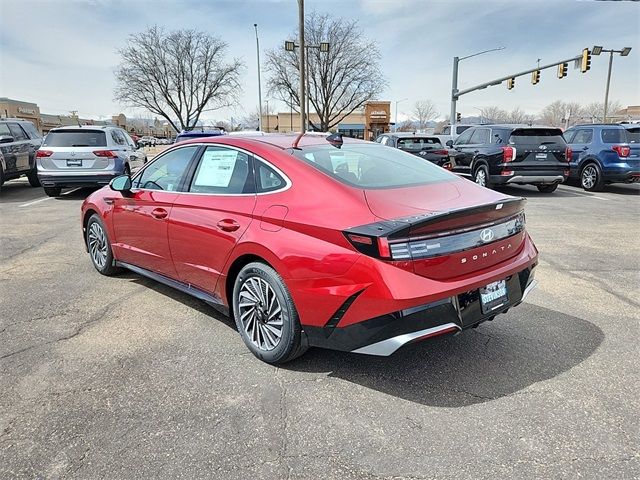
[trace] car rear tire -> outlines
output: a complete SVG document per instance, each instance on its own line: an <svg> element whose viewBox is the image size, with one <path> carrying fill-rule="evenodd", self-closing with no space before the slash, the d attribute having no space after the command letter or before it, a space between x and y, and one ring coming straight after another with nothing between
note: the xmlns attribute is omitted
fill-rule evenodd
<svg viewBox="0 0 640 480"><path fill-rule="evenodd" d="M303 339L298 314L290 294L280 275L272 267L260 262L254 262L246 265L239 273L235 281L233 292L233 313L237 328L245 344L255 356L266 363L281 364L289 361L303 354L308 349Z"/></svg>
<svg viewBox="0 0 640 480"><path fill-rule="evenodd" d="M542 193L551 193L555 191L558 187L558 183L554 183L554 184L541 185L537 185L537 189Z"/></svg>
<svg viewBox="0 0 640 480"><path fill-rule="evenodd" d="M37 176L37 172L36 168L33 168L27 175L27 176L30 186L35 187L39 187L42 185L41 184Z"/></svg>
<svg viewBox="0 0 640 480"><path fill-rule="evenodd" d="M581 185L584 190L589 191L595 192L600 191L604 188L604 181L601 169L596 163L589 163L583 167L580 176L580 181Z"/></svg>
<svg viewBox="0 0 640 480"><path fill-rule="evenodd" d="M43 187L45 194L50 197L56 197L60 196L61 192L61 187Z"/></svg>
<svg viewBox="0 0 640 480"><path fill-rule="evenodd" d="M86 243L93 265L100 274L107 276L111 276L120 271L120 268L114 266L114 260L111 247L106 230L98 214L93 214L88 220L85 233L86 237Z"/></svg>
<svg viewBox="0 0 640 480"><path fill-rule="evenodd" d="M492 188L489 175L488 167L482 163L474 170L473 179L475 183L484 187L488 188Z"/></svg>

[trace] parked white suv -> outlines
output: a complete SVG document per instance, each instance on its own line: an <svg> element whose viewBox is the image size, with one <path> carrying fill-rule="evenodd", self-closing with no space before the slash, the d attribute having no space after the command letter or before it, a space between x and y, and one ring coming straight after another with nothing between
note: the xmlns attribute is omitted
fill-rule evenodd
<svg viewBox="0 0 640 480"><path fill-rule="evenodd" d="M112 126L75 126L52 129L46 136L42 145L36 154L37 160L37 174L46 194L50 196L59 196L63 187L76 187L99 186L108 184L113 177L131 172L131 163L140 157L133 140L123 129Z"/></svg>

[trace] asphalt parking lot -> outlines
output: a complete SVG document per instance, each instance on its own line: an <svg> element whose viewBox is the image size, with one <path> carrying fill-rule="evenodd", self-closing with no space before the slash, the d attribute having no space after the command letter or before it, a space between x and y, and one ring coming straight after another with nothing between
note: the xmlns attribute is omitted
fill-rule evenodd
<svg viewBox="0 0 640 480"><path fill-rule="evenodd" d="M384 359L315 349L279 369L257 361L245 348L230 321L199 301L132 273L108 279L96 273L83 247L79 222L79 207L88 190L72 191L54 200L20 180L6 183L0 196L0 478L376 478L636 478L640 476L638 339L640 284L640 185L615 185L596 195L564 184L552 195L540 194L534 187L510 188L504 192L528 197L527 226L540 251L539 286L522 306L459 336L428 341Z"/></svg>

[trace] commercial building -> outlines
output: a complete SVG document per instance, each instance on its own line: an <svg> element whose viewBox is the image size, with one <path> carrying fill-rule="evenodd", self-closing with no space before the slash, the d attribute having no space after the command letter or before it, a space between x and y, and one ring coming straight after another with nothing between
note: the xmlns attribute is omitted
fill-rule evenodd
<svg viewBox="0 0 640 480"><path fill-rule="evenodd" d="M0 97L0 116L7 118L18 118L31 121L39 131L42 131L42 125L40 111L38 105L34 103L15 100L4 97Z"/></svg>
<svg viewBox="0 0 640 480"><path fill-rule="evenodd" d="M332 130L339 132L346 136L363 139L372 140L382 133L390 131L391 101L369 101L360 109L348 115L339 122ZM284 133L301 131L300 120L300 115L294 111L276 113L262 116L262 127L265 132L279 132ZM315 112L308 115L312 124L320 125L319 117Z"/></svg>

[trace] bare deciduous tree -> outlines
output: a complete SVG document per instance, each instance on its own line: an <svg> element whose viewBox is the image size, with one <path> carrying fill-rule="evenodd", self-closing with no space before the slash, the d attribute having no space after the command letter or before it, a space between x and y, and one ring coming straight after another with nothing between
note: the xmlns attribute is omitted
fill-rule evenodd
<svg viewBox="0 0 640 480"><path fill-rule="evenodd" d="M482 121L485 123L504 123L508 121L508 112L501 108L496 106L490 106L480 109L482 117Z"/></svg>
<svg viewBox="0 0 640 480"><path fill-rule="evenodd" d="M593 102L583 107L582 115L585 120L598 122L603 121L604 111L604 102ZM617 112L622 109L620 102L616 101L612 101L608 103L607 112L607 117L610 121L611 117L615 117Z"/></svg>
<svg viewBox="0 0 640 480"><path fill-rule="evenodd" d="M435 104L430 100L422 100L415 103L414 108L412 112L417 121L419 129L423 129L427 127L427 123L437 117L439 114L436 109Z"/></svg>
<svg viewBox="0 0 640 480"><path fill-rule="evenodd" d="M520 124L528 124L533 122L533 117L522 110L518 107L516 107L509 112L506 117L506 121L509 123Z"/></svg>
<svg viewBox="0 0 640 480"><path fill-rule="evenodd" d="M544 107L540 115L540 120L543 124L562 128L566 128L582 121L584 114L584 110L581 105L575 102L566 102L558 100Z"/></svg>
<svg viewBox="0 0 640 480"><path fill-rule="evenodd" d="M244 64L236 58L227 63L225 59L227 44L217 38L205 33L193 30L179 30L168 33L156 25L143 32L131 35L125 48L119 50L122 60L115 72L116 78L115 98L122 103L135 107L141 107L166 119L176 131L194 126L202 113L233 104L240 90L239 77Z"/></svg>
<svg viewBox="0 0 640 480"><path fill-rule="evenodd" d="M305 40L308 45L318 45L322 42L329 42L330 52L321 52L317 49L309 49L307 53L309 82L309 94L311 106L319 116L319 125L310 123L315 130L326 131L337 124L368 101L373 99L386 87L386 82L379 68L380 54L377 44L366 39L357 22L347 20L313 12L305 19ZM298 51L292 52L286 51L283 46L267 52L266 66L270 73L268 84L270 93L280 99L289 107L298 112L300 104L299 91L299 72ZM290 40L297 39L297 34L291 36Z"/></svg>
<svg viewBox="0 0 640 480"><path fill-rule="evenodd" d="M410 119L408 119L401 122L399 122L395 130L395 131L404 132L415 132L417 127L416 122Z"/></svg>

